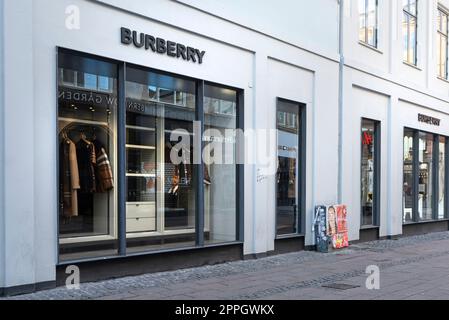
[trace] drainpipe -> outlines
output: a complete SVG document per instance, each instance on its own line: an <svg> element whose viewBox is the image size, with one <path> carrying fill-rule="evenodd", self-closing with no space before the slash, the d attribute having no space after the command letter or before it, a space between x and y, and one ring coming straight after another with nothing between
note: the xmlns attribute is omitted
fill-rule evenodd
<svg viewBox="0 0 449 320"><path fill-rule="evenodd" d="M338 202L341 203L343 202L343 140L343 124L344 90L344 24L344 0L337 0L339 4L339 67L339 82L338 105Z"/></svg>

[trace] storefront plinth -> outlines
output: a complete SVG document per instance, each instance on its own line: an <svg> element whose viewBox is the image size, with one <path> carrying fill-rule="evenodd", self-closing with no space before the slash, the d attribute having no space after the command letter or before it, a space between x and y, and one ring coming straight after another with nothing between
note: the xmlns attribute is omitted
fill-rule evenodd
<svg viewBox="0 0 449 320"><path fill-rule="evenodd" d="M279 238L275 240L275 249L272 253L272 255L282 254L301 251L305 250L305 240L304 236L294 236L296 237L291 237Z"/></svg>
<svg viewBox="0 0 449 320"><path fill-rule="evenodd" d="M405 224L403 227L403 232L402 236L406 237L409 236L421 235L431 233L448 231L449 229L449 220L442 220L440 221L434 221L424 222L409 224Z"/></svg>
<svg viewBox="0 0 449 320"><path fill-rule="evenodd" d="M197 248L180 249L168 252L162 252L144 253L122 257L113 257L106 259L96 259L60 264L57 268L56 282L58 286L65 285L68 274L65 273L68 266L76 265L80 271L80 283L100 281L118 277L135 276L143 274L170 271L216 264L241 260L243 257L243 246L240 242L232 244L212 246Z"/></svg>
<svg viewBox="0 0 449 320"><path fill-rule="evenodd" d="M47 281L49 282L44 282L35 284L23 285L6 288L0 288L0 297L7 297L20 295L32 293L38 291L47 290L52 289L56 287L56 281Z"/></svg>
<svg viewBox="0 0 449 320"><path fill-rule="evenodd" d="M379 227L365 227L367 228L362 228L360 231L360 236L358 241L352 242L355 243L360 243L378 240L380 239L379 232Z"/></svg>

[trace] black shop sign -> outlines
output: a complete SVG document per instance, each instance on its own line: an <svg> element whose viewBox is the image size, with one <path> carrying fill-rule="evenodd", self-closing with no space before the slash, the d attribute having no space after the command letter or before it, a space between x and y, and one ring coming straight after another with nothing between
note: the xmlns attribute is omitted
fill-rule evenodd
<svg viewBox="0 0 449 320"><path fill-rule="evenodd" d="M195 63L202 64L206 51L205 51L172 41L167 40L147 34L122 27L121 30L121 43L125 45L132 45L137 48L140 49L150 50L155 53L162 54L175 58L181 59Z"/></svg>
<svg viewBox="0 0 449 320"><path fill-rule="evenodd" d="M418 114L418 121L424 123L435 126L440 126L441 122L441 120L437 118L432 117L427 115L422 114Z"/></svg>

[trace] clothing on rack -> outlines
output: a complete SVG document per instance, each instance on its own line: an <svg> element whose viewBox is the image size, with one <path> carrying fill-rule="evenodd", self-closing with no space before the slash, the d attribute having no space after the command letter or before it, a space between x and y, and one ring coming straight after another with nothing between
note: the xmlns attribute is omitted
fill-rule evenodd
<svg viewBox="0 0 449 320"><path fill-rule="evenodd" d="M169 177L166 173L166 176L171 183L171 187L167 193L177 195L180 186L187 186L191 185L192 180L193 176L193 166L190 160L193 153L193 147L190 151L182 146L181 145L181 149L168 143L165 149L165 159L166 163L172 164L171 159L171 153L174 152L178 154L181 152L182 160L181 164L174 165L174 171L172 177ZM209 174L209 170L207 165L204 165L204 174L203 183L206 185L211 185L211 178Z"/></svg>
<svg viewBox="0 0 449 320"><path fill-rule="evenodd" d="M74 217L78 216L78 197L77 193L80 188L80 183L76 148L75 144L68 138L64 138L60 146L60 159L59 157L60 165L60 205L62 214L66 217Z"/></svg>
<svg viewBox="0 0 449 320"><path fill-rule="evenodd" d="M96 178L95 171L96 159L95 148L93 144L84 139L82 139L77 143L76 148L78 162L81 192L86 193L96 193Z"/></svg>
<svg viewBox="0 0 449 320"><path fill-rule="evenodd" d="M289 164L288 162L289 168L289 178L288 197L292 199L295 198L296 198L296 159L294 158L289 158Z"/></svg>
<svg viewBox="0 0 449 320"><path fill-rule="evenodd" d="M94 140L93 144L95 149L96 159L96 172L97 192L104 193L112 189L114 185L113 175L111 165L106 151L104 146L98 140Z"/></svg>

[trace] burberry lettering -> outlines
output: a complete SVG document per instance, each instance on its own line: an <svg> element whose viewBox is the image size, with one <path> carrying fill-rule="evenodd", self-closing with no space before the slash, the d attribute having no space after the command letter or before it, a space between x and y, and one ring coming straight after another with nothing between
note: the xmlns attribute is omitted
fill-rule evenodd
<svg viewBox="0 0 449 320"><path fill-rule="evenodd" d="M418 121L421 122L431 125L438 126L440 126L441 121L440 119L429 116L422 114L418 114Z"/></svg>
<svg viewBox="0 0 449 320"><path fill-rule="evenodd" d="M195 63L202 64L206 52L182 44L145 34L122 27L121 30L121 43L127 45L133 45L139 49L144 48L153 52L161 54L165 54L171 57L178 58Z"/></svg>

